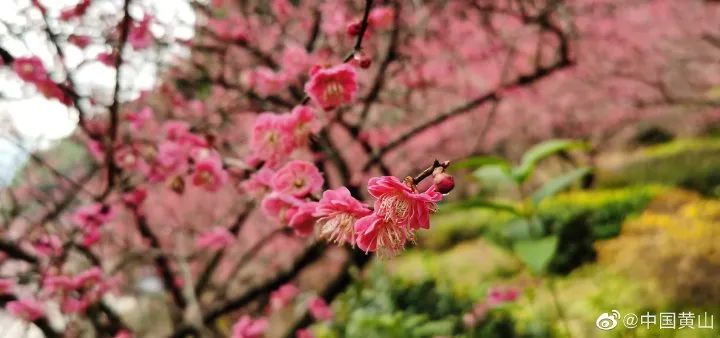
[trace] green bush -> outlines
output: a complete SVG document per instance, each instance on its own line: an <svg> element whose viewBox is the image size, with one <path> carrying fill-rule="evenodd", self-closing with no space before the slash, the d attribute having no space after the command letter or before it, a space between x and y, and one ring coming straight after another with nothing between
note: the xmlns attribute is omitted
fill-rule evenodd
<svg viewBox="0 0 720 338"><path fill-rule="evenodd" d="M466 297L461 297L443 287L433 279L415 280L396 276L390 277L382 264L376 264L370 270L368 277L363 280L358 280L334 302L335 319L330 323L316 325L313 330L317 338L426 338L445 337L468 338L506 338L519 337L515 330L515 324L510 312L512 306L501 306L490 309L485 317L472 327L467 327L462 319L464 315L472 310L474 302Z"/></svg>
<svg viewBox="0 0 720 338"><path fill-rule="evenodd" d="M545 234L559 234L558 249L549 267L551 272L566 273L585 262L594 260L595 254L593 244L596 240L611 238L619 234L623 221L629 216L639 213L653 198L666 189L660 186L638 186L618 189L604 189L592 191L576 191L561 194L543 201L538 207L537 216ZM420 240L420 247L437 250L451 247L461 241L482 236L508 248L523 228L518 230L516 225L511 222L515 217L509 213L481 208L454 208L450 207L433 217L433 229L424 233Z"/></svg>
<svg viewBox="0 0 720 338"><path fill-rule="evenodd" d="M652 183L677 186L697 191L705 195L712 196L720 196L720 139L685 139L647 148L637 154L636 158L629 162L612 169L601 170L598 174L598 185L605 187L614 187Z"/></svg>

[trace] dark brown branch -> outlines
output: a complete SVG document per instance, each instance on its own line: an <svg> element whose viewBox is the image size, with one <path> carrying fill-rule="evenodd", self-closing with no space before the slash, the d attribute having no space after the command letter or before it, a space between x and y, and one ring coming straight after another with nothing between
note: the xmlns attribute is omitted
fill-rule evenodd
<svg viewBox="0 0 720 338"><path fill-rule="evenodd" d="M209 283L214 272L217 268L225 253L225 248L216 252L209 261L197 281L195 288L195 294L200 296ZM228 230L234 235L237 236L246 220L252 209L251 206L247 206L236 218L232 225Z"/></svg>
<svg viewBox="0 0 720 338"><path fill-rule="evenodd" d="M397 49L399 41L400 29L400 13L401 9L399 0L393 1L394 10L393 27L387 52L379 67L372 86L368 94L364 100L364 105L360 115L358 126L361 127L364 123L373 104L376 100L385 83L387 70L389 66L397 57Z"/></svg>
<svg viewBox="0 0 720 338"><path fill-rule="evenodd" d="M105 196L110 193L115 184L115 176L118 169L114 157L115 143L117 139L119 126L120 90L121 68L123 61L123 52L126 46L132 22L132 18L129 12L129 7L131 0L125 0L123 7L123 18L120 25L120 39L116 50L117 54L114 66L116 70L115 85L113 92L113 101L109 110L110 115L109 136L105 149L107 168L107 186L103 194Z"/></svg>
<svg viewBox="0 0 720 338"><path fill-rule="evenodd" d="M155 256L154 261L159 273L165 287L170 293L176 305L183 309L187 306L187 302L180 289L176 283L175 276L170 265L170 262L166 255L161 253ZM152 249L156 249L162 253L162 249L159 240L150 227L145 217L136 213L135 217L139 232L145 240L147 240Z"/></svg>
<svg viewBox="0 0 720 338"><path fill-rule="evenodd" d="M321 243L314 243L307 248L293 263L290 268L279 273L271 279L251 288L239 296L231 298L219 305L208 310L203 317L203 323L209 325L222 316L236 310L240 309L259 297L267 295L271 292L295 278L302 270L320 258L326 249L325 245ZM175 332L171 337L184 337L198 331L191 326L184 326Z"/></svg>
<svg viewBox="0 0 720 338"><path fill-rule="evenodd" d="M365 5L363 16L360 23L360 29L353 51L344 58L343 62L347 62L351 60L356 53L362 50L362 43L364 39L368 26L369 16L374 0L366 0Z"/></svg>
<svg viewBox="0 0 720 338"><path fill-rule="evenodd" d="M21 260L33 264L37 264L38 260L35 256L10 241L4 239L0 239L0 252L4 253L9 257L15 259Z"/></svg>

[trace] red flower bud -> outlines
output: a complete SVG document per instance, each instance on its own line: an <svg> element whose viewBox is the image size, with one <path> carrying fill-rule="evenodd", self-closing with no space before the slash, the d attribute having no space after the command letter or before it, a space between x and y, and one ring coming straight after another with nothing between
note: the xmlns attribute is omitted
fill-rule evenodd
<svg viewBox="0 0 720 338"><path fill-rule="evenodd" d="M361 27L361 23L359 22L355 22L350 24L347 26L347 34L351 36L356 36L360 33Z"/></svg>
<svg viewBox="0 0 720 338"><path fill-rule="evenodd" d="M354 54L353 59L353 63L360 67L360 68L365 69L369 68L372 62L372 59L362 52L358 52Z"/></svg>
<svg viewBox="0 0 720 338"><path fill-rule="evenodd" d="M434 178L434 183L437 189L437 191L443 194L446 194L453 190L455 185L453 176L443 172L435 175Z"/></svg>

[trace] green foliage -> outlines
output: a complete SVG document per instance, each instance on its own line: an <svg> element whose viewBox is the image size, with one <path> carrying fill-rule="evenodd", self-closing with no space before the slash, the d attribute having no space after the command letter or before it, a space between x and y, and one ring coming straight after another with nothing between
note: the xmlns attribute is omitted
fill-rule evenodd
<svg viewBox="0 0 720 338"><path fill-rule="evenodd" d="M555 254L558 246L558 236L551 236L540 238L514 241L513 246L513 250L518 256L533 272L538 273L543 272Z"/></svg>
<svg viewBox="0 0 720 338"><path fill-rule="evenodd" d="M381 266L377 265L372 270L368 279L356 281L335 303L335 320L324 327L316 329L317 337L325 338L427 338L456 335L463 331L461 316L472 307L471 300L458 298L440 288L431 280L416 282L393 279L387 275Z"/></svg>
<svg viewBox="0 0 720 338"><path fill-rule="evenodd" d="M598 185L608 187L615 187L651 183L655 183L678 186L696 191L709 196L720 196L720 139L684 139L661 145L647 148L635 156L633 160L616 168L599 171L598 176Z"/></svg>
<svg viewBox="0 0 720 338"><path fill-rule="evenodd" d="M668 189L661 186L638 186L618 189L604 189L592 191L578 191L563 193L545 200L538 205L535 218L529 219L534 223L539 237L553 234L558 236L558 244L556 253L549 265L550 271L554 272L565 273L585 262L592 261L595 256L594 242L600 239L607 239L618 235L624 220L641 212L653 198ZM508 248L512 247L513 241L532 239L527 218L516 218L513 214L500 209L487 209L483 207L463 207L453 206L442 208L438 214L433 216L433 227L428 231L423 233L419 240L421 247L438 250L447 248L461 241L483 236Z"/></svg>

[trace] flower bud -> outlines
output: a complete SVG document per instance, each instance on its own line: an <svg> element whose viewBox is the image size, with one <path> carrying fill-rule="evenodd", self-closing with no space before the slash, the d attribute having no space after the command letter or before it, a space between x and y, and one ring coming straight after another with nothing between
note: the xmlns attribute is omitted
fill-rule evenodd
<svg viewBox="0 0 720 338"><path fill-rule="evenodd" d="M362 52L358 52L354 54L353 59L353 63L360 67L360 68L365 69L369 68L372 62L372 59Z"/></svg>
<svg viewBox="0 0 720 338"><path fill-rule="evenodd" d="M453 190L455 185L453 176L443 172L434 175L434 183L437 189L437 191L443 194L446 194Z"/></svg>
<svg viewBox="0 0 720 338"><path fill-rule="evenodd" d="M361 23L359 22L355 22L350 24L347 26L347 34L351 36L356 36L360 33L361 27Z"/></svg>

